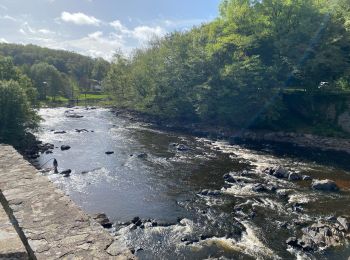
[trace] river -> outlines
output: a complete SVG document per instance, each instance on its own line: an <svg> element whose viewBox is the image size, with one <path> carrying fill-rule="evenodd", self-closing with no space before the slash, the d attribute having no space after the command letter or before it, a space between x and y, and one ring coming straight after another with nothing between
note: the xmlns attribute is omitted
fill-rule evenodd
<svg viewBox="0 0 350 260"><path fill-rule="evenodd" d="M52 154L42 153L38 160L40 165L52 158L57 158L59 170L72 169L72 173L69 179L52 172L46 173L51 180L71 197L73 201L90 214L104 212L115 224L111 231L123 243L137 251L136 255L141 259L208 259L212 258L229 259L348 259L350 248L347 243L340 247L309 253L287 248L286 241L288 237L300 235L300 224L312 223L319 219L331 216L350 215L350 172L340 166L323 164L306 159L302 156L283 154L275 155L268 145L258 150L236 145L231 145L224 141L215 141L172 132L160 131L144 123L136 123L117 117L108 110L100 108L96 109L75 108L68 112L84 116L80 118L67 117L67 108L40 109L40 114L43 119L37 135L40 140L54 144L55 148ZM342 190L336 193L325 193L312 191L309 181L292 182L278 179L262 173L263 168L279 165L314 178L328 178L335 181ZM288 198L277 196L272 192L258 192L251 188L257 183L266 183L288 191ZM155 227L148 222L144 228L136 228L129 223L135 216L158 223ZM238 174L245 182L235 183L226 183L223 176L228 173ZM72 148L64 152L60 150L60 145L68 145ZM189 148L180 151L175 144L182 144ZM55 134L55 131L65 131L65 134ZM208 194L200 191L207 190L215 191ZM114 151L108 156L106 151ZM50 163L43 167L51 167ZM75 129L85 130L79 132Z"/></svg>

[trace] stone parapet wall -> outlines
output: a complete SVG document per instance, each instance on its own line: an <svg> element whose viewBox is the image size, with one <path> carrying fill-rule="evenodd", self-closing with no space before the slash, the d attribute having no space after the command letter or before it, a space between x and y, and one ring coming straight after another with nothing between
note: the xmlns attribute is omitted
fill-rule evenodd
<svg viewBox="0 0 350 260"><path fill-rule="evenodd" d="M43 176L13 148L10 146L0 145L0 199L3 206L28 252L30 259L131 259L135 258L128 249L118 245L119 250L111 250L116 248L117 241L104 229L90 217L85 213L60 190L51 183L47 177Z"/></svg>
<svg viewBox="0 0 350 260"><path fill-rule="evenodd" d="M0 204L0 259L18 259L25 260L29 258L26 249L17 233L8 216L2 206Z"/></svg>

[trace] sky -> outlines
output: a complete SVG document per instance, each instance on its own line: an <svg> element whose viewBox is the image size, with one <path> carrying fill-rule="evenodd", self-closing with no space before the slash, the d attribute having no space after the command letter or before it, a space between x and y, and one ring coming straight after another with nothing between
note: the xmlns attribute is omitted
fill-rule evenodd
<svg viewBox="0 0 350 260"><path fill-rule="evenodd" d="M115 50L121 50L126 53L130 53L135 48L144 47L153 36L161 36L176 30L187 30L194 26L213 20L217 17L220 0L0 0L0 42L26 44L34 44L55 49L62 49L76 52L94 57L101 57L110 60Z"/></svg>

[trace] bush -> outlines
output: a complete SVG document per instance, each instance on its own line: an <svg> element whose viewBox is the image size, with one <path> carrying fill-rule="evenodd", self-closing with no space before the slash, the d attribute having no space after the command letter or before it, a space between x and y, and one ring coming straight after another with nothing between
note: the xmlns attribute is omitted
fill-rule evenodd
<svg viewBox="0 0 350 260"><path fill-rule="evenodd" d="M31 107L30 103L28 100L25 90L20 86L18 82L12 80L8 81L0 81L0 142L10 143L15 145L21 142L21 138L25 135L26 130L32 129L37 127L37 123L39 119L35 112Z"/></svg>

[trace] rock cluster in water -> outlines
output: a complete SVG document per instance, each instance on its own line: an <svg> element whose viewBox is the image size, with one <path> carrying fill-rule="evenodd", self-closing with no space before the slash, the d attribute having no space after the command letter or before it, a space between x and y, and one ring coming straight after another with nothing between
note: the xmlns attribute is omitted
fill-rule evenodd
<svg viewBox="0 0 350 260"><path fill-rule="evenodd" d="M316 250L339 246L344 244L345 239L350 239L350 223L347 218L341 216L337 218L333 217L326 220L321 220L309 226L302 229L302 234L301 238L291 237L285 242L291 247L305 251L316 251Z"/></svg>
<svg viewBox="0 0 350 260"><path fill-rule="evenodd" d="M112 226L112 222L110 221L105 213L98 213L93 216L93 219L105 228L111 228Z"/></svg>
<svg viewBox="0 0 350 260"><path fill-rule="evenodd" d="M24 152L24 156L28 158L29 159L36 159L40 156L39 153L43 153L50 154L54 148L54 145L49 143L44 143L41 141L35 141L33 145L32 145L30 149L26 149Z"/></svg>

